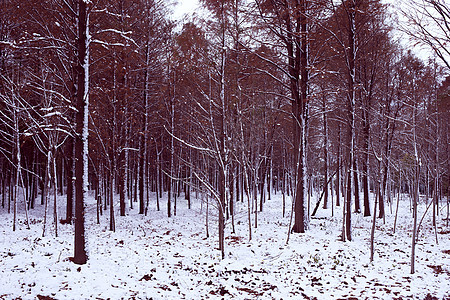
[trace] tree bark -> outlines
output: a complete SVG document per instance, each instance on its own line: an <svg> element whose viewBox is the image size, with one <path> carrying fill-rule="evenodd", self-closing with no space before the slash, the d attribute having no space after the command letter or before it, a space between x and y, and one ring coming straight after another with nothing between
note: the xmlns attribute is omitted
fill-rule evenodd
<svg viewBox="0 0 450 300"><path fill-rule="evenodd" d="M360 213L360 207L359 188L359 184L358 173L357 160L355 156L354 161L354 166L353 170L354 180L354 189L355 201L355 213Z"/></svg>
<svg viewBox="0 0 450 300"><path fill-rule="evenodd" d="M326 108L326 98L324 94L322 97L322 103L323 123L323 127L324 143L323 147L324 151L324 184L323 188L324 198L323 208L326 209L328 208L328 124Z"/></svg>
<svg viewBox="0 0 450 300"><path fill-rule="evenodd" d="M87 261L87 255L85 247L85 219L84 215L85 211L84 205L84 201L87 194L88 184L88 168L87 164L88 146L88 105L89 101L88 97L89 91L89 40L88 42L89 34L87 4L84 0L78 0L78 39L77 43L78 51L77 82L77 100L75 147L75 218L74 263L79 264L85 264Z"/></svg>
<svg viewBox="0 0 450 300"><path fill-rule="evenodd" d="M67 183L66 206L66 218L65 223L72 224L73 211L74 189L74 179L73 181L74 173L74 139L71 137L68 138L68 143L66 146L66 170L67 177L66 181Z"/></svg>
<svg viewBox="0 0 450 300"><path fill-rule="evenodd" d="M337 145L338 149L337 150L337 156L336 161L337 159L337 164L336 169L337 167L336 174L336 206L338 207L340 206L341 190L341 159L342 161L341 154L341 126L339 123L338 128L338 141Z"/></svg>
<svg viewBox="0 0 450 300"><path fill-rule="evenodd" d="M290 25L290 20L287 27L292 43L288 44L289 66L291 78L291 92L293 100L293 106L292 104L294 119L294 158L295 165L294 170L296 170L296 188L294 208L294 223L292 231L298 233L304 233L308 226L308 218L305 205L306 185L306 106L308 87L308 80L309 76L308 71L307 22L306 16L307 4L307 0L301 0L298 5L296 14L296 20L297 26L300 26L300 31L296 38L292 36L292 29ZM294 55L294 43L296 46Z"/></svg>
<svg viewBox="0 0 450 300"><path fill-rule="evenodd" d="M347 177L346 205L345 206L346 213L345 218L345 231L347 236L347 240L352 241L351 232L351 210L352 186L352 171L354 167L355 151L355 90L355 75L356 71L355 64L355 59L356 55L355 48L355 37L356 33L355 22L355 17L357 9L355 0L353 0L347 9L347 13L350 27L348 33L348 48L346 56L348 62L347 79L348 90L347 93L347 115L348 137L349 141L348 143L349 147Z"/></svg>

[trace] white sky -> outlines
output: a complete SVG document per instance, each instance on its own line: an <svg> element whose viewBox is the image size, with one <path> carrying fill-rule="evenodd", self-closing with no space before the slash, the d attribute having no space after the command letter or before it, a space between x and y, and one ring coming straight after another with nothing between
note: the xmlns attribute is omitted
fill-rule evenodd
<svg viewBox="0 0 450 300"><path fill-rule="evenodd" d="M199 0L178 0L178 4L176 6L175 5L173 18L176 20L182 19L186 14L189 14L195 11L199 4Z"/></svg>

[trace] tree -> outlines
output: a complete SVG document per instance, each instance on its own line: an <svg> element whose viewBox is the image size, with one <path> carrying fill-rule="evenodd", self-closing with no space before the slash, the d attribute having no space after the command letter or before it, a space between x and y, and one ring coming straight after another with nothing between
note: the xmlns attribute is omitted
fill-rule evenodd
<svg viewBox="0 0 450 300"><path fill-rule="evenodd" d="M302 1L257 1L258 8L261 19L261 23L268 29L268 33L279 42L280 48L286 60L285 64L279 67L280 71L288 78L289 83L285 84L289 88L292 106L293 142L294 167L295 175L294 224L292 228L293 232L301 233L306 231L309 223L307 209L306 155L308 110L307 105L309 98L309 80L310 76L309 47L310 39L309 35L311 19L315 12L312 8L313 6L310 2L301 0ZM270 57L264 59L271 61ZM284 80L279 79L281 84Z"/></svg>
<svg viewBox="0 0 450 300"><path fill-rule="evenodd" d="M334 29L328 29L328 31L337 45L337 47L333 47L342 57L343 66L341 75L345 78L343 89L343 95L345 110L345 116L344 121L347 127L346 136L347 151L345 160L346 164L345 186L346 188L343 215L343 222L346 224L343 226L342 237L343 241L352 239L351 232L351 206L352 192L354 181L354 165L355 167L356 135L355 131L356 119L356 100L357 82L356 73L357 67L356 63L358 46L357 43L357 19L363 10L361 10L362 1L353 0L341 1L341 3L337 8L332 4L331 24ZM355 193L359 193L355 185Z"/></svg>
<svg viewBox="0 0 450 300"><path fill-rule="evenodd" d="M406 23L401 29L408 34L413 40L432 49L434 52L446 66L450 70L450 49L448 46L450 42L450 5L444 0L409 0L406 7L401 10L403 14L407 19Z"/></svg>
<svg viewBox="0 0 450 300"><path fill-rule="evenodd" d="M347 150L342 164L346 169L345 182L345 199L344 220L345 226L343 234L343 240L347 239L351 240L351 208L354 201L354 211L358 214L360 210L359 195L359 165L361 165L362 173L364 198L364 216L370 215L369 204L369 177L371 130L375 120L372 120L376 103L385 96L377 90L381 90L386 67L381 57L389 58L389 40L388 35L390 28L385 25L386 13L386 7L378 1L342 1L337 5L329 2L329 18L321 24L328 46L329 58L324 68L331 86L334 88L338 101L342 101L344 109L338 119L346 124L346 141L342 148ZM336 174L340 178L340 171Z"/></svg>
<svg viewBox="0 0 450 300"><path fill-rule="evenodd" d="M75 148L75 222L74 263L79 264L85 264L87 261L87 257L85 235L85 200L88 190L88 147L89 121L88 117L89 111L89 48L90 41L89 28L89 11L90 5L87 1L79 0L78 3L77 19L78 23L77 56L77 80L76 125Z"/></svg>
<svg viewBox="0 0 450 300"><path fill-rule="evenodd" d="M219 249L223 258L225 254L224 250L225 242L225 213L227 200L228 180L227 176L230 154L227 145L227 124L226 120L228 109L225 96L225 61L226 57L225 32L225 2L214 3L212 8L218 21L212 25L217 25L218 35L218 46L205 39L204 32L193 24L189 23L185 25L182 32L177 38L179 46L177 55L179 62L190 62L181 67L178 75L191 81L191 86L181 83L178 93L182 92L190 96L190 102L184 102L192 107L183 110L189 114L188 122L191 132L187 132L191 137L180 138L176 136L177 141L190 148L200 153L208 167L204 168L193 164L193 175L214 199L218 210L218 217ZM194 71L203 70L200 74ZM175 137L172 131L170 137ZM214 166L213 170L208 168Z"/></svg>
<svg viewBox="0 0 450 300"><path fill-rule="evenodd" d="M2 135L2 143L6 146L0 148L0 152L7 157L10 157L9 161L14 169L15 167L15 173L11 171L11 181L13 188L10 188L10 194L13 199L13 223L12 228L14 232L16 230L17 208L17 200L19 196L19 184L24 188L22 173L22 164L21 137L25 135L23 121L27 112L27 107L25 102L20 93L20 89L8 78L2 76L0 77L3 89L0 92L0 101L2 108L0 115L0 120L3 128L1 128L0 132ZM27 216L27 229L29 225L25 193L22 193L24 197L25 209Z"/></svg>

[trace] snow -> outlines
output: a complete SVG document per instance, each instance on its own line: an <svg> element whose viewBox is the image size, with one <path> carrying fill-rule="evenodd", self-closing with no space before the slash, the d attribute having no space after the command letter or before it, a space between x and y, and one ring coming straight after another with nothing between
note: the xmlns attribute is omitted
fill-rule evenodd
<svg viewBox="0 0 450 300"><path fill-rule="evenodd" d="M127 216L121 218L116 207L116 232L109 231L109 215L106 209L100 219L100 225L96 224L96 206L91 193L86 202L86 231L89 242L88 248L90 256L86 265L76 265L69 260L73 253L73 226L59 225L59 237L54 237L54 227L49 223L47 236L42 237L43 208L37 199L36 208L29 211L31 230L26 230L23 204L18 207L18 229L12 232L12 214L7 214L7 208L0 208L0 299L35 299L38 294L56 299L130 299L220 299L336 299L340 298L371 299L423 299L429 294L441 299L450 297L450 247L449 230L439 215L437 233L440 243L436 244L430 213L424 218L417 246L416 274L410 275L411 232L412 224L408 198L404 197L400 204L396 234L392 230L394 218L387 207L387 220L377 219L374 263L370 263L369 243L372 217L363 218L361 214L353 215L353 242L340 242L342 210L335 207L335 217L331 217L331 209L318 211L318 217L310 219L310 230L304 234L291 234L289 244L286 244L289 220L289 213L283 219L281 209L281 194L275 195L265 203L263 212L258 214L258 229L252 228L253 241L248 241L246 202L236 204L236 234L230 234L231 224L227 222L225 246L226 258L222 260L217 245L217 216L210 207L210 238L205 233L206 205L193 198L191 211L183 197L178 198L177 215L167 219L165 205L158 213L153 193L148 216L139 215L137 208L127 211ZM425 211L425 203L419 203L419 219ZM60 211L64 209L64 196L58 196ZM446 208L442 208L442 215L446 214Z"/></svg>

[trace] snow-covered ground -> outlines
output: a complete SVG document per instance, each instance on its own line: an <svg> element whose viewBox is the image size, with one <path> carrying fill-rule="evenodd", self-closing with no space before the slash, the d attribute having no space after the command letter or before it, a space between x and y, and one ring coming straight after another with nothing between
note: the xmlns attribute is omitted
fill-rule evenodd
<svg viewBox="0 0 450 300"><path fill-rule="evenodd" d="M396 233L393 234L393 217L388 208L385 221L377 219L375 260L370 264L369 239L372 218L364 218L360 215L353 215L353 242L340 242L342 212L340 208L335 209L335 216L331 218L331 209L319 211L317 218L311 220L310 230L305 234L292 234L286 245L289 220L288 213L283 219L281 208L281 195L274 195L271 200L266 201L263 212L258 215L258 229L252 228L253 239L249 242L246 209L245 204L237 203L236 234L231 234L231 222L226 225L226 258L221 260L217 245L215 210L210 206L210 237L206 239L205 222L206 205L194 199L192 209L188 211L185 199L179 198L177 215L167 219L164 200L160 212L154 210L156 200L152 200L148 216L138 215L138 209L128 210L126 218L116 215L116 232L109 231L109 214L106 210L101 218L100 226L96 224L95 204L90 201L86 215L89 258L87 265L77 266L69 260L73 253L73 227L59 224L59 237L54 236L50 205L47 236L42 237L43 209L40 205L30 212L31 229L27 230L24 224L25 214L19 209L19 223L16 232L12 231L12 214L8 214L6 208L0 208L0 299L244 299L450 299L450 228L439 218L437 231L438 245L431 222L431 212L424 218L416 251L416 274L410 274L412 220L408 199L401 201ZM419 208L419 221L425 210L423 203ZM61 208L59 212L61 218L65 210ZM63 207L64 197L59 198Z"/></svg>

